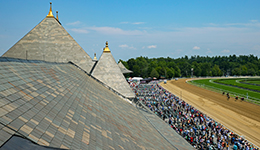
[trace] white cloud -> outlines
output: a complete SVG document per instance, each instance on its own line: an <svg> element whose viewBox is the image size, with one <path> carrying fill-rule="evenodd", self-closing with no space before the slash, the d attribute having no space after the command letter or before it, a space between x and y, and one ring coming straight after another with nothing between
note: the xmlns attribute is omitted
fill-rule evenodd
<svg viewBox="0 0 260 150"><path fill-rule="evenodd" d="M72 28L74 29L69 29L72 31L78 33L86 33L84 34L89 33L89 31L85 29L80 29Z"/></svg>
<svg viewBox="0 0 260 150"><path fill-rule="evenodd" d="M221 24L209 23L204 25L211 27L209 26L213 26L217 27L218 26L220 28L225 28L229 29L230 26L235 26L239 27L237 26L244 27L242 26L246 27L250 27L255 26L253 27L258 27L260 26L260 22L259 24L258 20L249 20L249 22L243 23L229 23Z"/></svg>
<svg viewBox="0 0 260 150"><path fill-rule="evenodd" d="M120 24L128 24L130 22L120 22Z"/></svg>
<svg viewBox="0 0 260 150"><path fill-rule="evenodd" d="M144 24L144 22L132 22L134 23L128 22L120 22L120 24L134 24L135 25Z"/></svg>
<svg viewBox="0 0 260 150"><path fill-rule="evenodd" d="M133 22L129 22L126 26L131 25L135 28L127 28L122 26L91 26L79 28L81 32L88 31L89 38L98 39L97 35L100 36L104 36L104 39L112 39L118 42L116 45L119 49L126 52L130 51L130 47L136 47L136 53L139 51L152 52L158 50L157 46L159 45L160 49L165 55L170 48L171 50L174 42L174 57L180 56L181 57L184 52L188 54L205 55L205 54L216 55L226 55L232 53L233 49L237 49L236 54L242 54L251 53L259 55L258 46L254 46L259 44L260 32L260 28L256 28L255 26L228 26L224 24L221 24L214 26L214 24L208 25L203 26L205 27L170 27L162 29L160 28L154 28L150 30L141 29L138 27L142 25L132 25ZM245 23L258 24L254 21L249 21ZM183 51L178 54L177 49L182 49ZM147 56L151 57L152 53L148 53ZM136 54L130 53L135 56L140 54ZM248 49L248 52L243 50ZM145 43L151 43L146 45ZM127 56L120 56L123 57Z"/></svg>
<svg viewBox="0 0 260 150"><path fill-rule="evenodd" d="M131 49L136 50L136 48L132 46L128 48Z"/></svg>
<svg viewBox="0 0 260 150"><path fill-rule="evenodd" d="M144 24L144 22L133 22L135 23L131 23L135 25Z"/></svg>
<svg viewBox="0 0 260 150"><path fill-rule="evenodd" d="M248 27L260 27L260 22L259 24L258 20L250 20L250 22L248 23L234 23L224 24L227 26L240 26L243 27L241 26Z"/></svg>
<svg viewBox="0 0 260 150"><path fill-rule="evenodd" d="M130 47L129 46L125 44L123 45L119 45L119 47L124 48Z"/></svg>
<svg viewBox="0 0 260 150"><path fill-rule="evenodd" d="M122 44L124 45L119 45L119 47L124 48L130 49L134 49L135 51L136 48L132 46L128 46L127 44Z"/></svg>
<svg viewBox="0 0 260 150"><path fill-rule="evenodd" d="M194 46L193 49L198 50L201 48L197 46Z"/></svg>
<svg viewBox="0 0 260 150"><path fill-rule="evenodd" d="M230 50L222 50L224 51L220 51L223 53L230 53Z"/></svg>
<svg viewBox="0 0 260 150"><path fill-rule="evenodd" d="M259 20L250 20L250 22L255 23L259 22L257 21Z"/></svg>
<svg viewBox="0 0 260 150"><path fill-rule="evenodd" d="M147 46L147 48L151 49L152 48L157 48L157 45L149 45L151 46Z"/></svg>
<svg viewBox="0 0 260 150"><path fill-rule="evenodd" d="M119 28L111 27L87 27L87 29L102 33L102 34L117 35L140 35L144 34L144 32L139 30L123 30Z"/></svg>
<svg viewBox="0 0 260 150"><path fill-rule="evenodd" d="M206 54L207 52L207 54L211 54L212 52L208 47L207 50Z"/></svg>
<svg viewBox="0 0 260 150"><path fill-rule="evenodd" d="M70 26L78 25L82 22L79 21L75 21L75 22L65 24L68 25L72 25Z"/></svg>
<svg viewBox="0 0 260 150"><path fill-rule="evenodd" d="M195 33L200 35L203 34L208 34L209 32L213 33L211 32L227 32L234 31L238 32L236 31L241 31L246 30L246 28L230 27L203 27L199 28L195 27L190 27L186 28L180 28L180 31L189 32Z"/></svg>
<svg viewBox="0 0 260 150"><path fill-rule="evenodd" d="M94 27L86 27L78 28L68 29L74 32L81 33L85 33L94 32L92 31L97 32L101 34L112 35L123 35L128 36L128 35L132 36L139 35L144 35L148 33L144 30L143 31L141 30L124 30L120 28L112 27L98 27L92 26Z"/></svg>
<svg viewBox="0 0 260 150"><path fill-rule="evenodd" d="M213 26L219 26L219 24L211 23L210 23L206 25Z"/></svg>

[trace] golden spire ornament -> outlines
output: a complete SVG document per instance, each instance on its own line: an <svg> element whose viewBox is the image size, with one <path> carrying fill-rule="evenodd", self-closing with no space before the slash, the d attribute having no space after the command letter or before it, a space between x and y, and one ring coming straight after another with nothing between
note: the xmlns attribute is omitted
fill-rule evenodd
<svg viewBox="0 0 260 150"><path fill-rule="evenodd" d="M54 18L52 11L52 2L50 2L50 9L48 15L46 17L50 18Z"/></svg>
<svg viewBox="0 0 260 150"><path fill-rule="evenodd" d="M110 52L110 49L108 47L108 41L106 41L106 46L103 51L104 52Z"/></svg>

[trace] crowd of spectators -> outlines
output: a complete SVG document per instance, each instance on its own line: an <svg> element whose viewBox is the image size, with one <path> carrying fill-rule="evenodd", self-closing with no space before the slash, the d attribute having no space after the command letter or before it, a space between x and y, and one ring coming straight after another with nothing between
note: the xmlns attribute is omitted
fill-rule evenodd
<svg viewBox="0 0 260 150"><path fill-rule="evenodd" d="M216 149L221 150L228 150L232 149L237 150L259 150L254 145L250 143L244 138L236 134L225 127L197 109L190 105L180 98L172 94L160 86L157 81L153 81L148 84L142 84L130 83L131 86L136 95L137 99L149 108L153 112L165 121L169 126L190 143L193 147L197 149L210 150Z"/></svg>

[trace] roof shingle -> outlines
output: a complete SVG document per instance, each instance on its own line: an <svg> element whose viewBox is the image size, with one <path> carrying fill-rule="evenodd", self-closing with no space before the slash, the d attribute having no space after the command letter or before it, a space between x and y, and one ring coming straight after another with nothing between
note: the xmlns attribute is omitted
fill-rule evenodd
<svg viewBox="0 0 260 150"><path fill-rule="evenodd" d="M13 59L0 58L0 79L1 83L0 94L0 147L14 134L22 136L41 145L59 148L76 149L137 149L175 149L171 144L162 137L138 110L129 103L109 90L73 65L65 63L52 63L40 61L36 61ZM185 148L190 149L191 148L188 144ZM168 126L164 124L163 128ZM181 142L186 143L183 139Z"/></svg>

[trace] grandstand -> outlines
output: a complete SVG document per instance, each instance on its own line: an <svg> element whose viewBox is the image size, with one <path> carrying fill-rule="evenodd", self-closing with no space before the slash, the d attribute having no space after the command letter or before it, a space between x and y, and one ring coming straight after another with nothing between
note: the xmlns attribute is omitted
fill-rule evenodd
<svg viewBox="0 0 260 150"><path fill-rule="evenodd" d="M108 42L99 60L93 61L89 56L69 34L62 26L60 20L52 15L52 6L50 6L49 14L35 27L5 53L0 59L0 148L5 149L118 149L194 149L190 145L166 124L162 122L157 116L147 111L137 107L130 101L134 95L124 78L122 72L116 63L108 47Z"/></svg>

